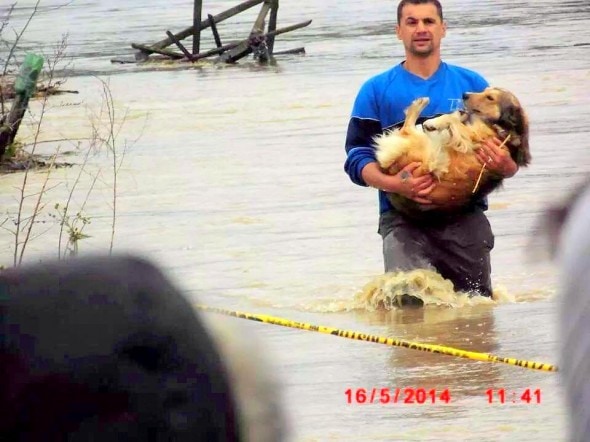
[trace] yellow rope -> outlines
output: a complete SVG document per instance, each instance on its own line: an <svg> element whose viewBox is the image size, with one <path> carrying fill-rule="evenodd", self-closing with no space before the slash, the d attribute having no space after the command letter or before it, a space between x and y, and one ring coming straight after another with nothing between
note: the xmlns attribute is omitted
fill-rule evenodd
<svg viewBox="0 0 590 442"><path fill-rule="evenodd" d="M472 193L474 193L476 192L478 187L484 171L486 167L486 166L485 162L482 166L482 167L475 185L473 191L472 189ZM508 134L508 136L506 138L499 147L502 148L510 138L510 134Z"/></svg>
<svg viewBox="0 0 590 442"><path fill-rule="evenodd" d="M200 305L195 306L201 310L259 322L323 333L346 338L358 340L423 351L470 359L479 361L503 363L515 366L543 371L554 372L558 370L557 366L545 363L535 362L497 356L486 353L482 353L469 351L438 345L419 343L392 338L381 337L362 333L321 326L298 322L262 314L253 314L228 310Z"/></svg>

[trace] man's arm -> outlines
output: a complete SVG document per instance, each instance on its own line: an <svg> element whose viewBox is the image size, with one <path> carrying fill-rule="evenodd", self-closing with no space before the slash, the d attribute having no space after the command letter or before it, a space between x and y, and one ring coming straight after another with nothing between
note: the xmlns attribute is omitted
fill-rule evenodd
<svg viewBox="0 0 590 442"><path fill-rule="evenodd" d="M361 186L372 185L364 180L362 171L368 164L376 163L374 143L374 138L382 132L382 126L378 109L374 81L370 80L362 85L356 97L353 107L346 136L345 147L347 157L344 167L346 172L354 183Z"/></svg>
<svg viewBox="0 0 590 442"><path fill-rule="evenodd" d="M424 197L435 187L432 178L429 174L414 177L413 172L421 164L415 163L409 165L394 176L388 175L382 171L375 157L374 138L383 131L377 110L373 87L369 81L362 86L355 101L348 128L345 145L347 156L344 169L354 183L363 186L370 186L386 192L397 193L423 204L430 204L429 200Z"/></svg>
<svg viewBox="0 0 590 442"><path fill-rule="evenodd" d="M433 204L427 197L434 188L436 184L430 174L426 174L414 176L414 171L422 164L418 162L409 164L397 174L393 176L384 173L377 162L367 164L363 169L362 174L363 180L370 186L387 192L400 194L421 204Z"/></svg>

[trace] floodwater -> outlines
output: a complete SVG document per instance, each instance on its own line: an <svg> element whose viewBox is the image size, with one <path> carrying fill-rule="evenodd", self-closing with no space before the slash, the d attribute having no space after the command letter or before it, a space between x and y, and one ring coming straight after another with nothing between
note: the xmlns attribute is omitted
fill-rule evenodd
<svg viewBox="0 0 590 442"><path fill-rule="evenodd" d="M452 0L443 2L449 29L443 45L444 59L480 71L492 84L512 89L529 112L533 162L490 198L489 217L496 236L493 258L494 287L510 296L511 302L454 307L430 305L420 310L373 311L355 308L355 296L382 271L381 242L377 232L377 197L374 190L354 186L343 172L345 134L351 105L362 81L401 60L402 48L393 33L396 2L388 0L281 1L278 27L313 19L311 26L277 37L275 51L305 46L306 55L281 56L276 66L259 66L249 58L230 68L204 63L192 66L112 64L111 58L133 58L130 43L151 43L165 38L165 30L180 31L192 23L192 3L186 0L138 1L93 0L66 2L46 0L26 31L22 46L48 54L64 33L68 33L67 83L62 88L80 92L49 97L39 141L90 137L91 121L107 131L101 108L104 93L99 78L108 83L114 101L116 149L126 153L118 170L114 251L135 251L156 260L197 303L229 309L268 314L303 322L528 360L558 364L556 268L531 245L540 214L549 204L562 198L588 174L590 36L587 31L590 7L586 0L559 2L545 0L484 2ZM269 366L283 381L282 395L293 441L567 440L567 420L558 375L340 338L323 334L227 318L262 341ZM45 211L37 218L23 261L30 262L58 255L58 232L52 213L54 203L63 203L73 187L72 207L91 218L78 245L81 254L107 250L111 241L113 158L102 151L91 156L75 188L79 167L57 169L48 180ZM423 404L347 404L346 390L418 388L450 393L450 404L430 400ZM12 227L22 174L0 176L0 204ZM244 37L258 13L256 8L218 25L223 42ZM0 230L1 265L13 263L14 236L6 229ZM19 0L9 26L20 30L35 2ZM233 1L204 1L204 13L216 14L238 3ZM65 141L40 143L38 152L76 150ZM540 390L541 403L512 403L527 389ZM488 403L488 390L506 389L506 404ZM30 194L44 184L43 172L29 175ZM59 159L79 164L84 161L84 141L80 151ZM29 123L20 130L25 142L35 135ZM214 47L207 30L201 48ZM40 116L41 103L32 103L33 116ZM24 208L29 209L35 200L28 197ZM99 176L87 199L93 176Z"/></svg>

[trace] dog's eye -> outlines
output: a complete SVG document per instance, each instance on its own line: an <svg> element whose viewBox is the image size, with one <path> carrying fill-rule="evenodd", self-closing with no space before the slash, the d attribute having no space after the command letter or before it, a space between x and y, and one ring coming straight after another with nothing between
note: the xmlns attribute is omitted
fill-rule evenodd
<svg viewBox="0 0 590 442"><path fill-rule="evenodd" d="M486 98L487 100L492 101L494 100L493 96L489 95L487 95Z"/></svg>

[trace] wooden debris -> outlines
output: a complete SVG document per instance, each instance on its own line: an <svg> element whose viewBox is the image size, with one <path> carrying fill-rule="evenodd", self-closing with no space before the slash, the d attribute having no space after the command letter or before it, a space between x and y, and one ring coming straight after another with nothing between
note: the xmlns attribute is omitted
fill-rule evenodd
<svg viewBox="0 0 590 442"><path fill-rule="evenodd" d="M131 46L135 49L137 49L147 54L155 53L167 56L174 59L181 59L185 56L169 50L152 47L145 45L132 43Z"/></svg>
<svg viewBox="0 0 590 442"><path fill-rule="evenodd" d="M239 46L233 49L226 55L222 56L221 61L232 63L236 62L239 59L253 52L254 48L264 43L269 36L272 37L288 32L308 26L313 21L309 20L297 24L275 30L266 34L261 34L251 33L249 38L241 42Z"/></svg>
<svg viewBox="0 0 590 442"><path fill-rule="evenodd" d="M297 48L289 49L276 52L273 52L273 56L280 55L290 55L305 54L306 52L305 48L303 47L299 47Z"/></svg>
<svg viewBox="0 0 590 442"><path fill-rule="evenodd" d="M173 41L181 51L191 62L195 61L192 54L181 44L179 40L177 40L175 36L168 30L167 29L166 33Z"/></svg>
<svg viewBox="0 0 590 442"><path fill-rule="evenodd" d="M254 48L265 44L265 38L261 37L263 33L265 20L271 6L269 2L265 1L253 26L248 38L245 40L238 46L221 55L217 61L223 61L229 63L234 63L238 60L253 52Z"/></svg>
<svg viewBox="0 0 590 442"><path fill-rule="evenodd" d="M263 2L265 0L248 0L217 15L213 16L215 23L219 23L253 7ZM195 29L194 25L174 35L176 38L181 41L188 37L193 35ZM164 48L172 44L172 41L168 38L155 43L150 47L158 49ZM211 24L208 17L208 20L201 21L199 29L201 31L208 28Z"/></svg>
<svg viewBox="0 0 590 442"><path fill-rule="evenodd" d="M202 11L202 0L194 0L193 27L193 48L192 53L197 55L200 51L200 37L201 27L200 27ZM170 35L168 36L175 42L180 41Z"/></svg>
<svg viewBox="0 0 590 442"><path fill-rule="evenodd" d="M64 82L62 81L58 81L50 85L46 85L42 83L39 83L35 92L31 98L39 98L45 96L65 94L78 94L80 91L62 89L61 86ZM6 76L4 77L0 77L0 99L5 100L13 100L16 96L16 92L14 88L15 78Z"/></svg>
<svg viewBox="0 0 590 442"><path fill-rule="evenodd" d="M272 2L269 23L268 28L268 32L271 33L276 30L278 12L279 4L279 0ZM267 37L267 46L271 54L273 53L275 36Z"/></svg>
<svg viewBox="0 0 590 442"><path fill-rule="evenodd" d="M212 31L216 44L218 48L222 47L221 39L216 26L215 21L212 15L210 13L208 16L211 26Z"/></svg>
<svg viewBox="0 0 590 442"><path fill-rule="evenodd" d="M277 20L279 5L279 0L247 0L217 15L207 14L207 19L201 21L202 9L202 0L195 0L193 14L193 25L175 34L170 31L166 31L167 38L152 44L142 44L132 43L131 47L140 51L135 54L136 61L148 61L153 54L157 54L173 60L193 62L216 55L215 62L234 63L250 54L254 54L254 58L260 62L265 63L272 59L274 55L287 54L305 54L305 49L303 48L274 52L275 36L311 25L311 20L277 29ZM223 45L216 25L221 22L240 13L260 4L263 4L250 32L244 39ZM200 52L200 32L209 27L211 27L216 47ZM193 36L193 43L192 54L182 43L183 39ZM180 53L166 48L172 44L176 45ZM266 19L270 12L267 31L265 31ZM127 62L129 61L112 60L112 62Z"/></svg>

